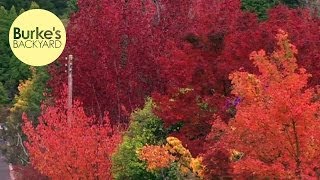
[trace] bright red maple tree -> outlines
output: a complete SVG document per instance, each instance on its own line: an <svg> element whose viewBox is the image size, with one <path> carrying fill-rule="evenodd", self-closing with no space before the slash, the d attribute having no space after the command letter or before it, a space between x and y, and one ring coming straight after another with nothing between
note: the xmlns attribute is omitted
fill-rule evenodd
<svg viewBox="0 0 320 180"><path fill-rule="evenodd" d="M75 102L74 107L68 111L64 106L64 101L57 100L55 106L43 106L41 115L39 118L39 123L35 128L25 115L24 117L25 124L23 130L28 139L25 144L30 156L30 160L33 166L41 173L53 179L111 179L111 155L121 140L121 135L116 131L111 128L110 119L106 115L103 123L96 124L95 117L89 117L85 114L82 106L79 102ZM70 119L68 120L68 113Z"/></svg>
<svg viewBox="0 0 320 180"><path fill-rule="evenodd" d="M252 52L250 58L259 71L257 75L242 71L233 72L230 76L233 87L232 94L241 98L241 101L236 107L237 112L235 118L230 121L228 125L218 120L214 123L213 127L215 133L220 132L221 136L221 141L216 142L214 146L210 148L205 157L209 159L212 154L212 150L223 148L229 151L230 159L230 168L234 177L249 178L281 178L306 179L319 177L320 149L320 125L319 112L320 108L319 93L317 88L308 87L308 79L312 76L303 68L298 68L296 56L299 53L295 46L291 44L288 38L288 34L280 30L276 37L277 41L277 48L269 57L264 50ZM212 160L208 159L206 163L216 163ZM213 140L214 135L210 135L209 139Z"/></svg>

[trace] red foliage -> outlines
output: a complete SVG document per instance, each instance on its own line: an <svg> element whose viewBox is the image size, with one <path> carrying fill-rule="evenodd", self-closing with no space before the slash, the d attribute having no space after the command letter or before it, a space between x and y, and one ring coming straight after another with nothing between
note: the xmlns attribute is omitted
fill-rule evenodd
<svg viewBox="0 0 320 180"><path fill-rule="evenodd" d="M68 26L68 40L67 47L64 54L73 54L75 58L74 65L74 96L84 102L86 112L89 114L94 114L100 117L107 111L109 111L111 119L116 122L124 122L127 118L127 111L131 112L135 108L143 104L144 98L160 83L157 79L156 67L152 55L152 49L142 43L142 38L147 41L151 34L151 29L142 27L148 27L153 18L152 14L155 10L154 6L149 1L143 5L137 1L112 1L102 0L93 2L88 0L78 0L79 11L72 17ZM59 71L55 66L52 69L53 78L51 82L54 92L58 93L62 83L66 82L66 76L63 71ZM59 62L64 63L63 58Z"/></svg>
<svg viewBox="0 0 320 180"><path fill-rule="evenodd" d="M297 58L298 64L304 67L314 75L311 79L310 84L314 84L320 78L319 67L320 57L318 53L320 49L319 19L311 16L307 10L289 8L280 6L270 11L269 19L263 22L259 22L258 18L253 14L241 11L241 0L223 0L149 1L134 0L130 1L115 1L101 0L97 1L79 0L79 11L72 17L68 26L68 44L64 55L71 54L75 55L74 70L74 95L84 103L87 114L94 114L101 119L102 115L108 110L114 122L127 122L127 117L134 109L143 104L144 98L154 92L153 96L158 105L157 113L164 121L167 127L181 121L185 124L177 135L188 147L194 156L203 152L203 143L206 136L210 131L210 122L214 114L219 114L223 121L227 121L230 116L227 112L226 100L230 95L230 82L227 76L232 72L242 67L249 72L258 72L247 58L250 52L260 48L273 52L274 42L274 35L279 27L290 33L293 43L301 50ZM52 67L52 86L55 93L59 92L61 85L66 79L63 71Z"/></svg>
<svg viewBox="0 0 320 180"><path fill-rule="evenodd" d="M203 143L207 134L210 132L210 125L213 114L219 114L224 119L228 119L226 103L226 96L229 93L227 76L231 70L223 66L228 66L229 61L235 61L232 59L222 59L225 41L225 37L234 32L241 33L249 28L258 24L254 15L242 12L240 8L240 1L229 0L219 1L202 1L198 0L195 4L192 11L193 15L189 20L192 24L183 38L176 42L170 42L166 44L169 51L165 53L165 55L158 59L161 69L161 75L166 81L166 92L163 94L155 93L153 96L158 105L156 112L164 121L167 126L169 126L179 122L183 122L183 126L177 135L187 146L193 155L203 152ZM232 68L238 67L234 64Z"/></svg>
<svg viewBox="0 0 320 180"><path fill-rule="evenodd" d="M241 4L239 0L224 0L220 1L212 0L203 1L199 0L194 3L192 11L193 16L189 20L185 20L186 24L191 24L186 31L185 37L176 41L166 43L167 49L162 57L158 59L161 70L161 77L166 80L166 93L155 93L154 98L159 106L156 112L164 121L167 126L180 122L185 124L178 134L179 138L185 143L193 154L197 154L203 151L203 146L204 139L210 130L209 125L214 114L219 114L223 121L227 121L232 114L228 114L228 99L225 97L230 97L230 82L227 76L232 72L241 68L249 72L257 72L257 70L248 59L248 55L253 51L260 48L270 51L274 51L274 36L279 27L289 32L293 42L301 51L297 57L297 63L315 75L310 80L309 85L313 85L320 79L319 68L320 57L319 54L320 49L319 18L311 16L308 10L300 9L290 9L284 6L280 6L275 8L270 11L268 20L260 22L257 17L253 14L241 11ZM180 92L188 88L187 92L182 93Z"/></svg>
<svg viewBox="0 0 320 180"><path fill-rule="evenodd" d="M231 177L233 172L232 169L230 161L230 152L227 145L226 141L225 132L227 132L228 128L227 124L217 117L218 118L214 118L215 120L212 124L212 126L211 131L206 138L206 140L205 153L202 154L203 158L203 163L205 166L205 175L208 179L212 178Z"/></svg>
<svg viewBox="0 0 320 180"><path fill-rule="evenodd" d="M106 116L104 124L98 124L92 125L92 123L96 121L94 117L90 117L86 116L80 103L76 102L73 108L68 113L63 105L63 102L57 101L55 106L42 107L42 114L39 119L39 123L35 128L25 115L24 118L25 124L23 127L23 132L27 135L28 139L25 144L29 153L32 165L41 173L53 179L93 179L97 178L102 179L111 179L111 174L110 170L111 166L111 155L115 149L119 142L121 137L119 133L111 129L109 118ZM68 122L68 118L67 114L69 114L70 122Z"/></svg>
<svg viewBox="0 0 320 180"><path fill-rule="evenodd" d="M75 58L74 65L74 95L85 103L85 112L99 116L105 112L108 111L112 120L116 122L126 122L129 113L136 108L143 104L146 96L150 96L153 91L162 91L163 87L163 83L159 77L159 70L156 61L156 57L163 53L163 49L167 40L171 38L178 38L187 25L184 20L177 24L175 17L185 18L185 14L179 15L179 12L185 12L189 8L184 8L181 3L173 3L168 1L164 1L159 4L152 1L143 1L139 0L127 1L114 1L102 0L95 2L88 0L78 0L79 11L72 17L68 26L68 42L64 55L73 54ZM59 93L59 89L66 80L64 72L58 67L52 67L51 71L53 76L51 83L54 93ZM66 62L62 57L60 63Z"/></svg>
<svg viewBox="0 0 320 180"><path fill-rule="evenodd" d="M213 142L214 144L206 154L206 159L205 163L212 164L217 163L215 159L210 160L213 154L212 149L220 149L229 151L231 171L234 176L239 176L243 178L280 178L307 179L319 177L318 171L320 160L320 128L319 113L320 103L318 90L313 88L307 88L309 75L304 68L298 69L297 59L295 57L298 51L294 45L290 44L287 33L280 31L276 38L278 41L276 50L268 57L263 49L252 53L250 58L255 66L260 70L258 75L251 74L247 72L241 71L235 72L229 76L232 81L233 87L232 93L241 98L241 102L236 106L237 112L235 118L229 122L228 127L222 121L217 121L214 125L213 132L217 133L216 129L220 129L221 141ZM216 172L212 171L207 171L211 178Z"/></svg>
<svg viewBox="0 0 320 180"><path fill-rule="evenodd" d="M275 40L274 36L280 28L289 33L293 44L299 49L299 53L297 56L297 63L308 70L313 76L310 80L309 85L316 85L320 78L319 70L320 66L320 57L319 53L320 47L320 34L318 33L320 24L320 19L311 15L308 9L290 9L285 6L279 6L269 11L269 19L254 26L248 26L248 29L242 32L234 31L227 36L225 40L225 49L222 55L223 55L221 59L225 59L228 65L223 67L226 71L233 71L243 66L247 70L254 72L253 66L250 63L247 58L249 53L257 49L264 49L269 52L274 51L275 44Z"/></svg>

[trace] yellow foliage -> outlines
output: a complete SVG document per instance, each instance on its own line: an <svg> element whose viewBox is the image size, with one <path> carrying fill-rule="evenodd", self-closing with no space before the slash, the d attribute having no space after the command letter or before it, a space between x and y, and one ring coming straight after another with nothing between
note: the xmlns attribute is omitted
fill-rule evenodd
<svg viewBox="0 0 320 180"><path fill-rule="evenodd" d="M191 163L190 161L190 166L194 173L198 175L202 180L204 176L204 166L202 164L203 158L201 157L197 157L199 158L192 158Z"/></svg>
<svg viewBox="0 0 320 180"><path fill-rule="evenodd" d="M139 159L146 161L148 166L148 170L152 170L169 167L172 162L177 162L180 172L183 176L194 177L194 178L203 179L204 175L204 167L202 164L202 157L193 158L189 150L185 148L180 140L174 137L169 137L165 140L167 140L167 144L163 146L151 146L147 145L137 152Z"/></svg>
<svg viewBox="0 0 320 180"><path fill-rule="evenodd" d="M236 150L232 150L231 153L230 160L233 161L237 161L241 159L242 158L244 154L243 153Z"/></svg>
<svg viewBox="0 0 320 180"><path fill-rule="evenodd" d="M10 110L11 113L19 111L23 111L22 112L26 110L28 106L28 103L26 98L28 98L28 95L32 92L31 88L33 87L34 83L35 70L34 68L30 68L30 69L32 73L32 77L20 83L18 87L19 92L19 96L16 96L15 99L16 101L12 108Z"/></svg>

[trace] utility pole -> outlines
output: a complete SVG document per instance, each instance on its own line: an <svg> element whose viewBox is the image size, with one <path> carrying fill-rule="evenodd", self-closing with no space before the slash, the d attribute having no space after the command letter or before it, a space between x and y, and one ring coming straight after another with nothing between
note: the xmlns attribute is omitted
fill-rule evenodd
<svg viewBox="0 0 320 180"><path fill-rule="evenodd" d="M66 59L68 61L66 67L67 65L68 81L68 88L67 101L68 117L68 121L69 125L71 124L71 120L72 112L70 110L72 109L73 93L73 86L72 71L73 59L73 55L69 55Z"/></svg>

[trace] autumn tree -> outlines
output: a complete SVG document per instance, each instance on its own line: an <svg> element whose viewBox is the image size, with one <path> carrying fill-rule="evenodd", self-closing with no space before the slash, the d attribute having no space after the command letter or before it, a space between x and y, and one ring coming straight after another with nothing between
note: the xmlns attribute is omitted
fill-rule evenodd
<svg viewBox="0 0 320 180"><path fill-rule="evenodd" d="M208 1L197 1L192 8L192 22L185 37L176 42L171 41L166 43L167 49L158 60L160 69L160 74L166 84L166 88L164 93L154 93L153 97L158 106L155 113L164 121L166 126L180 124L181 128L180 133L176 134L183 143L187 145L193 155L203 152L203 144L205 137L210 131L210 123L214 114L219 114L222 120L226 121L234 115L233 104L231 110L229 105L238 100L230 94L231 90L231 85L227 75L240 68L252 73L257 72L257 68L248 60L247 56L253 51L257 49L265 49L273 52L275 43L274 36L279 28L281 28L290 33L292 41L301 52L297 55L297 63L305 68L313 75L307 85L315 85L320 78L318 69L319 59L318 51L320 37L318 32L319 22L319 18L314 16L306 9L291 9L283 5L281 5L269 10L268 19L262 22L253 14L241 10L242 5L240 1L236 0L224 0L222 1L210 0Z"/></svg>
<svg viewBox="0 0 320 180"><path fill-rule="evenodd" d="M34 127L33 123L24 115L25 124L23 129L28 138L25 144L29 153L31 163L38 171L47 176L54 179L77 179L81 178L88 179L111 179L111 155L118 144L120 138L120 134L110 126L110 120L106 114L104 121L99 124L94 124L96 117L88 117L84 112L83 108L79 102L75 102L73 109L65 110L65 101L57 100L53 106L42 106L42 115L38 118L39 124Z"/></svg>
<svg viewBox="0 0 320 180"><path fill-rule="evenodd" d="M163 82L159 76L159 69L156 60L160 55L164 53L168 39L182 39L182 35L189 25L186 21L192 14L189 13L192 6L191 0L182 2L162 1L139 1L141 0L111 2L106 0L101 0L94 2L87 0L78 0L78 10L71 19L68 28L68 43L64 55L73 54L75 58L74 65L74 95L84 101L86 113L94 114L98 117L106 111L110 111L110 116L115 123L127 123L130 113L138 107L143 106L146 97L151 95L153 91L163 91ZM62 57L57 67L52 66L52 73L53 79L51 85L53 88L54 92L59 92L60 82L66 81L61 67L65 62ZM79 33L83 38L79 39Z"/></svg>
<svg viewBox="0 0 320 180"><path fill-rule="evenodd" d="M193 47L199 49L202 54L207 54L206 59L212 62L214 69L214 76L216 79L214 90L227 94L229 84L225 82L228 78L228 74L242 67L250 72L256 72L256 69L246 57L256 48L265 49L268 51L274 51L274 36L280 27L292 35L292 42L296 44L297 48L302 50L297 57L297 63L303 66L314 75L310 80L311 84L316 82L319 78L317 68L318 57L317 52L319 36L316 32L320 22L319 18L311 15L309 9L291 9L282 5L269 10L268 17L266 21L261 22L252 14L241 11L241 3L236 0L227 0L217 2L213 0L210 2L216 6L207 7L205 3L197 3L195 7L196 11L196 19L194 25L194 35L196 41L192 43Z"/></svg>
<svg viewBox="0 0 320 180"><path fill-rule="evenodd" d="M174 137L167 137L166 139L167 143L164 145L147 145L143 147L137 151L139 159L146 161L147 165L147 170L152 172L163 169L168 168L174 164L176 165L177 179L203 179L203 172L204 168L202 165L202 157L193 158L189 150L185 148L182 144L180 140Z"/></svg>
<svg viewBox="0 0 320 180"><path fill-rule="evenodd" d="M277 48L273 53L268 56L264 50L251 52L250 58L259 71L257 75L242 71L233 72L230 76L233 86L232 94L241 98L241 102L236 107L237 112L235 118L230 121L227 128L220 125L223 133L221 140L218 144L225 143L225 148L229 151L231 158L231 166L234 176L250 178L254 177L263 178L288 178L307 179L319 177L319 160L320 155L318 150L320 146L319 135L319 108L320 108L318 88L308 87L308 79L312 76L303 68L298 68L296 56L299 53L295 46L291 44L288 38L288 34L280 30L276 37L277 41ZM217 122L217 126L222 122ZM213 146L216 148L220 146Z"/></svg>
<svg viewBox="0 0 320 180"><path fill-rule="evenodd" d="M268 20L248 27L250 28L242 32L237 32L231 33L226 36L224 50L221 58L225 58L229 62L229 66L223 66L227 71L231 72L241 67L245 68L248 72L256 72L256 68L251 65L247 59L247 55L258 48L268 51L274 51L275 43L274 36L280 28L289 33L292 41L301 52L297 55L297 63L302 66L313 75L308 83L311 85L316 85L320 76L318 71L319 65L319 57L318 53L319 43L318 39L320 38L316 32L320 22L319 18L312 15L308 9L293 9L283 6L279 6L270 10L268 16ZM246 62L241 64L240 62Z"/></svg>
<svg viewBox="0 0 320 180"><path fill-rule="evenodd" d="M250 72L258 71L247 58L248 54L258 48L262 48L272 52L274 45L274 35L279 27L289 32L292 36L292 40L302 52L297 56L298 64L303 66L314 75L311 79L310 84L314 84L320 78L318 70L319 32L318 34L319 19L311 15L308 10L300 9L290 9L284 6L279 6L269 11L267 21L260 22L256 15L242 10L242 4L240 0L215 0L181 1L177 2L167 1L121 1L113 2L102 0L94 3L88 0L78 0L78 6L79 10L74 14L68 26L68 44L63 56L74 54L74 95L84 102L86 113L95 115L100 118L108 110L113 123L128 123L130 113L135 109L143 105L145 97L152 95L158 106L155 112L165 123L166 127L174 126L180 128L180 132L174 134L190 149L193 155L203 152L203 143L206 136L210 131L211 116L218 113L225 122L235 114L225 105L234 100L230 95L231 85L227 75L241 67ZM66 77L63 68L65 61L62 56L57 64L51 66L53 93L60 92L61 83L65 83Z"/></svg>
<svg viewBox="0 0 320 180"><path fill-rule="evenodd" d="M193 8L193 17L191 26L184 38L174 42L170 42L166 44L167 48L163 56L158 58L161 71L161 77L166 81L166 89L165 93L154 93L153 97L158 106L155 111L158 116L162 118L166 126L179 125L181 130L173 135L177 137L186 145L193 155L197 155L203 152L203 143L207 134L210 132L210 125L211 119L214 114L219 114L228 120L229 115L225 113L227 109L225 106L227 98L229 94L229 83L226 77L229 70L228 68L233 68L238 65L233 65L229 67L231 59L222 59L225 44L227 43L225 37L233 32L234 28L238 28L237 33L241 34L252 26L257 26L257 19L254 15L241 10L241 2L232 0L218 1L213 0L211 1L197 1ZM241 28L238 27L241 21ZM244 65L246 61L240 63Z"/></svg>

